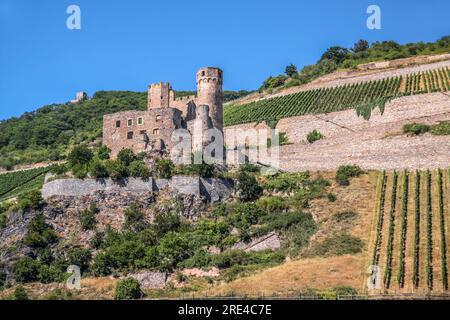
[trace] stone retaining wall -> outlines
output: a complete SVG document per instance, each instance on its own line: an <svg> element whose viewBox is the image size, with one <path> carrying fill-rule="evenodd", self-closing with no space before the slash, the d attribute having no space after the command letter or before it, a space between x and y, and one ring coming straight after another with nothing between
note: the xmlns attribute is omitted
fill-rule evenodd
<svg viewBox="0 0 450 320"><path fill-rule="evenodd" d="M47 199L53 196L81 197L100 191L107 192L140 193L157 192L163 189L168 188L175 193L187 195L200 195L212 202L217 202L229 196L232 191L233 186L233 182L224 179L214 178L207 179L196 176L175 176L171 179L156 179L150 178L146 180L135 178L122 179L117 181L110 179L65 179L55 180L44 184L42 191L43 198Z"/></svg>

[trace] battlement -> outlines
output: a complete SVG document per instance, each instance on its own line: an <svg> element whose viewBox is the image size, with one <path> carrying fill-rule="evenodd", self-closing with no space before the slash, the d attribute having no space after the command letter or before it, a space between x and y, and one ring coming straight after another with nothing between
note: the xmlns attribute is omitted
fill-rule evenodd
<svg viewBox="0 0 450 320"><path fill-rule="evenodd" d="M148 109L159 108L165 108L169 107L171 99L173 101L173 92L170 83L166 83L160 82L161 83L156 83L149 85L148 90Z"/></svg>
<svg viewBox="0 0 450 320"><path fill-rule="evenodd" d="M222 85L223 79L223 72L221 69L212 67L203 67L205 68L201 68L198 70L196 75L197 83L198 84L203 81L208 82L215 82L221 85Z"/></svg>

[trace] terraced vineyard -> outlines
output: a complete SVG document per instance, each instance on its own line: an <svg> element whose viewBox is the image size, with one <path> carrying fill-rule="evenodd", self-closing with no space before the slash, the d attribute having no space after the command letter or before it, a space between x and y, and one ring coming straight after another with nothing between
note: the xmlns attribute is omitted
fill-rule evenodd
<svg viewBox="0 0 450 320"><path fill-rule="evenodd" d="M401 77L388 78L379 80L335 87L304 91L288 95L266 99L240 105L232 105L224 108L224 125L228 126L252 122L274 121L284 118L309 114L327 113L360 107L361 106L378 104L382 109L387 100L394 97L417 94L446 91L450 90L450 68L444 68Z"/></svg>
<svg viewBox="0 0 450 320"><path fill-rule="evenodd" d="M23 171L12 172L0 175L0 201L15 197L25 192L35 189L39 189L43 186L44 178L45 174L50 170L50 167L46 167L44 168L40 168Z"/></svg>
<svg viewBox="0 0 450 320"><path fill-rule="evenodd" d="M379 267L381 280L381 288L376 289L373 293L416 293L420 294L429 293L448 294L448 258L447 245L450 235L450 170L435 170L435 171L391 173L381 172L379 178L376 198L377 206L370 247L370 258L368 263Z"/></svg>

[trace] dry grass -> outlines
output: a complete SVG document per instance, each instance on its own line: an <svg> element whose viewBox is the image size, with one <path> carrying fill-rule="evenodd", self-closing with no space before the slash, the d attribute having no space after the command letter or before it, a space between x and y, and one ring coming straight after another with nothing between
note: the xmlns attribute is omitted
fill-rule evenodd
<svg viewBox="0 0 450 320"><path fill-rule="evenodd" d="M295 295L307 289L331 289L340 286L347 286L355 288L359 288L361 284L361 278L365 275L361 272L364 268L364 254L353 256L348 255L338 257L306 259L288 262L282 265L265 270L249 277L241 278L229 283L225 283L210 289L202 293L209 296L226 295L254 295L258 296L263 295L267 296L276 295Z"/></svg>

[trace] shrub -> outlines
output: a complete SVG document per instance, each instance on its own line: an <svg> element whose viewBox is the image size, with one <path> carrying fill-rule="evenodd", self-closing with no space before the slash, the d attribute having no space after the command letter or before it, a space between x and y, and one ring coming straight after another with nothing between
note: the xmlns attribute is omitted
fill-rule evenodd
<svg viewBox="0 0 450 320"><path fill-rule="evenodd" d="M82 272L88 268L91 260L92 259L92 255L89 249L83 248L73 248L68 251L68 260L69 264L79 266Z"/></svg>
<svg viewBox="0 0 450 320"><path fill-rule="evenodd" d="M237 187L238 194L241 201L252 201L258 199L260 195L261 195L263 190L254 177L242 171L239 175Z"/></svg>
<svg viewBox="0 0 450 320"><path fill-rule="evenodd" d="M430 126L424 124L414 123L410 123L412 124L407 124L403 126L403 132L406 134L419 135L427 132L430 130Z"/></svg>
<svg viewBox="0 0 450 320"><path fill-rule="evenodd" d="M255 173L259 173L260 171L260 167L257 165L249 163L244 163L239 166L239 170L240 172Z"/></svg>
<svg viewBox="0 0 450 320"><path fill-rule="evenodd" d="M125 166L129 166L132 162L136 160L136 157L134 153L131 149L123 149L118 153L117 158L117 160L123 164Z"/></svg>
<svg viewBox="0 0 450 320"><path fill-rule="evenodd" d="M89 208L84 210L80 215L79 219L82 229L85 231L94 229L97 222L95 216L99 213L99 209L93 204Z"/></svg>
<svg viewBox="0 0 450 320"><path fill-rule="evenodd" d="M126 166L121 162L113 160L107 160L105 163L106 169L108 173L108 176L113 179L116 180L127 177L128 175L128 171Z"/></svg>
<svg viewBox="0 0 450 320"><path fill-rule="evenodd" d="M71 169L74 176L78 179L85 179L87 176L89 172L89 165L85 164L79 164L72 166L72 169Z"/></svg>
<svg viewBox="0 0 450 320"><path fill-rule="evenodd" d="M294 174L288 173L284 173L273 176L267 177L267 181L264 184L263 188L269 191L273 191L290 192L298 190L304 186L307 183L310 176L309 172L303 172Z"/></svg>
<svg viewBox="0 0 450 320"><path fill-rule="evenodd" d="M161 237L170 231L178 231L181 226L181 220L180 215L175 212L160 212L155 215L155 218L153 224L153 228L158 236Z"/></svg>
<svg viewBox="0 0 450 320"><path fill-rule="evenodd" d="M129 172L131 176L136 178L139 177L144 179L148 179L151 175L150 169L147 166L144 161L140 160L136 160L132 162L131 162L129 166Z"/></svg>
<svg viewBox="0 0 450 320"><path fill-rule="evenodd" d="M103 178L108 177L108 173L107 169L105 165L102 161L98 160L95 160L91 163L90 168L90 173L93 178Z"/></svg>
<svg viewBox="0 0 450 320"><path fill-rule="evenodd" d="M336 201L337 199L335 195L331 193L328 193L327 197L328 201L332 203Z"/></svg>
<svg viewBox="0 0 450 320"><path fill-rule="evenodd" d="M108 255L104 252L99 252L95 257L92 264L90 269L94 275L99 276L105 276L110 274L114 267L114 263L113 262L109 255Z"/></svg>
<svg viewBox="0 0 450 320"><path fill-rule="evenodd" d="M13 266L14 277L17 282L22 283L32 282L38 279L40 264L38 261L29 257L25 257L17 261Z"/></svg>
<svg viewBox="0 0 450 320"><path fill-rule="evenodd" d="M49 245L54 243L59 239L52 227L46 223L45 218L41 213L32 219L28 225L28 230L27 234L24 239L25 244L31 247L36 248L45 248Z"/></svg>
<svg viewBox="0 0 450 320"><path fill-rule="evenodd" d="M35 190L19 195L18 200L18 205L21 210L25 211L30 209L34 209L35 210L39 209L43 201L43 199L40 191L38 190Z"/></svg>
<svg viewBox="0 0 450 320"><path fill-rule="evenodd" d="M446 121L448 122L441 122L438 124L432 126L431 129L431 133L434 135L450 135L450 121Z"/></svg>
<svg viewBox="0 0 450 320"><path fill-rule="evenodd" d="M307 141L311 144L315 142L316 141L323 139L324 137L319 131L315 130L313 130L307 134Z"/></svg>
<svg viewBox="0 0 450 320"><path fill-rule="evenodd" d="M7 214L0 214L0 230L6 228L8 220L8 219L6 215Z"/></svg>
<svg viewBox="0 0 450 320"><path fill-rule="evenodd" d="M110 158L110 154L111 150L105 145L101 145L97 151L97 155L98 159L102 160L106 160Z"/></svg>
<svg viewBox="0 0 450 320"><path fill-rule="evenodd" d="M137 232L142 230L146 228L147 224L145 220L145 216L136 204L134 204L128 208L124 211L125 218L125 222L124 227L129 230Z"/></svg>
<svg viewBox="0 0 450 320"><path fill-rule="evenodd" d="M100 231L99 231L97 232L96 232L90 242L90 244L94 249L98 249L101 248L104 243L104 239L105 233Z"/></svg>
<svg viewBox="0 0 450 320"><path fill-rule="evenodd" d="M15 288L13 296L13 300L29 300L28 296L26 291L22 285L19 285Z"/></svg>
<svg viewBox="0 0 450 320"><path fill-rule="evenodd" d="M337 171L336 174L335 178L338 183L343 186L348 186L350 183L349 179L354 177L358 177L365 172L359 167L355 165L348 165L346 166L340 166Z"/></svg>
<svg viewBox="0 0 450 320"><path fill-rule="evenodd" d="M231 212L228 218L233 226L237 228L243 233L247 232L250 226L257 223L261 217L263 217L266 213L254 203L238 203L233 207Z"/></svg>
<svg viewBox="0 0 450 320"><path fill-rule="evenodd" d="M271 213L276 212L282 212L286 210L289 206L287 202L281 197L271 196L267 197L260 198L257 202L257 205L264 210Z"/></svg>
<svg viewBox="0 0 450 320"><path fill-rule="evenodd" d="M67 165L63 164L59 164L61 165L55 165L51 168L50 172L56 175L62 175L68 172L68 170Z"/></svg>
<svg viewBox="0 0 450 320"><path fill-rule="evenodd" d="M133 278L127 278L123 280L119 280L116 285L115 292L114 296L115 300L127 300L138 299L142 297L143 295L138 280L137 280Z"/></svg>
<svg viewBox="0 0 450 320"><path fill-rule="evenodd" d="M172 161L167 159L163 159L158 161L157 160L155 167L155 172L158 178L170 179L172 177L174 169L174 165Z"/></svg>
<svg viewBox="0 0 450 320"><path fill-rule="evenodd" d="M67 159L70 166L73 167L77 165L88 165L92 159L93 157L93 153L88 147L84 145L80 145L73 148L71 152L69 154Z"/></svg>

